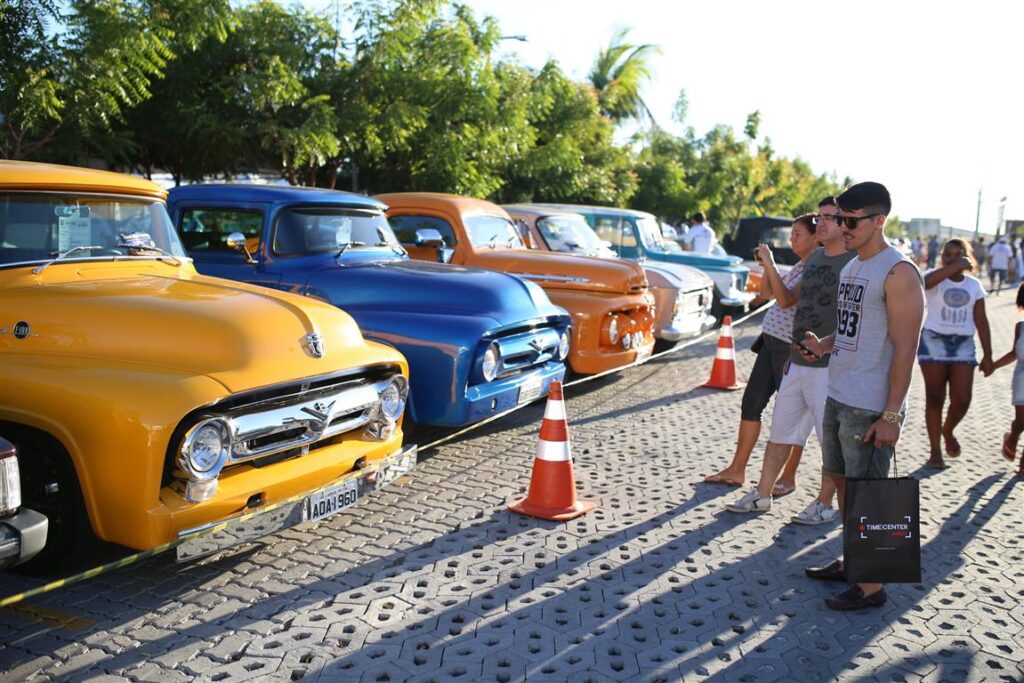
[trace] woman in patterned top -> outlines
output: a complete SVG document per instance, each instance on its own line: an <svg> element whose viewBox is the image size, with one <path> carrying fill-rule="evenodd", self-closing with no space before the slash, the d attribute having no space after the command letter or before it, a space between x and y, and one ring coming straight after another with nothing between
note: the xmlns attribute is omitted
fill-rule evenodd
<svg viewBox="0 0 1024 683"><path fill-rule="evenodd" d="M804 215L793 221L790 239L791 246L801 261L782 276L785 291L773 292L767 277L762 279L760 298L775 299L778 304L766 313L762 325L762 333L750 348L758 354L743 395L737 445L732 461L723 471L705 478L705 483L740 486L745 482L745 469L760 434L762 413L781 382L785 364L788 359L792 342L793 319L798 301L796 290L807 259L818 245L815 236L814 215ZM762 262L771 260L762 258L763 250L769 249L767 245L758 245L757 254ZM784 471L779 479L792 481L795 473ZM799 463L799 459L791 458L790 462Z"/></svg>

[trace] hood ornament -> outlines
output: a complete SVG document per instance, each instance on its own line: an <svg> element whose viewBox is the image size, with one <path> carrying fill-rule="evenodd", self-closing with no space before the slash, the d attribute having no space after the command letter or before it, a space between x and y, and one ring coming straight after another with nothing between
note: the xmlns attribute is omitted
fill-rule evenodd
<svg viewBox="0 0 1024 683"><path fill-rule="evenodd" d="M529 346L535 350L538 354L542 353L544 349L544 345L542 341L535 338L536 339L531 339L528 343Z"/></svg>
<svg viewBox="0 0 1024 683"><path fill-rule="evenodd" d="M310 354L315 358L322 358L325 352L323 340L319 332L310 332L305 337L305 341Z"/></svg>

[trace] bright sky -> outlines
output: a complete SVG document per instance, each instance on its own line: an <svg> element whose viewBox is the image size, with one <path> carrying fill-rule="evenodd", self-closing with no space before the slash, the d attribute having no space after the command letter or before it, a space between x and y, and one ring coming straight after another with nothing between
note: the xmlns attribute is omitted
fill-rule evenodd
<svg viewBox="0 0 1024 683"><path fill-rule="evenodd" d="M662 53L653 59L653 77L643 94L660 126L678 131L670 116L680 89L687 90L689 123L701 134L719 122L741 130L748 112L761 110L761 134L770 137L777 154L806 159L815 171L884 183L893 195L893 213L905 220L915 217L940 218L943 224L973 230L979 189L983 190L979 223L983 232L996 231L1001 197L1007 197L1004 219L1024 217L1024 54L1019 32L1024 24L1024 2L983 0L953 3L946 0L860 0L840 3L827 0L712 0L672 2L647 0L466 0L480 14L494 15L505 34L526 36L527 42L504 40L501 51L534 69L555 58L570 76L584 80L595 57L619 27L631 28L630 41L660 45Z"/></svg>

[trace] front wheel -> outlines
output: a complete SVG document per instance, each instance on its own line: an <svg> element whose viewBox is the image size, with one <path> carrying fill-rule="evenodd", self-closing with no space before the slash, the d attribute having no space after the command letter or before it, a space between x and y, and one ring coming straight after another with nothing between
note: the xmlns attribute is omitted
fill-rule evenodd
<svg viewBox="0 0 1024 683"><path fill-rule="evenodd" d="M72 462L63 447L49 435L19 427L7 428L0 424L0 430L16 447L21 475L23 506L46 516L48 521L46 544L40 553L24 564L17 567L16 571L33 575L43 575L72 568L81 563L96 541L90 525L76 471Z"/></svg>

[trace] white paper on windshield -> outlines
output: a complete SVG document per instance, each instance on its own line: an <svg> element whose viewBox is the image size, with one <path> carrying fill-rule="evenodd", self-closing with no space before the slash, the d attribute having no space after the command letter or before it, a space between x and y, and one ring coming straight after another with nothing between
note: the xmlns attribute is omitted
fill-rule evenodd
<svg viewBox="0 0 1024 683"><path fill-rule="evenodd" d="M58 217L58 251L65 251L75 247L88 246L91 240L90 218L87 212L84 216L76 214L70 215L63 215Z"/></svg>

